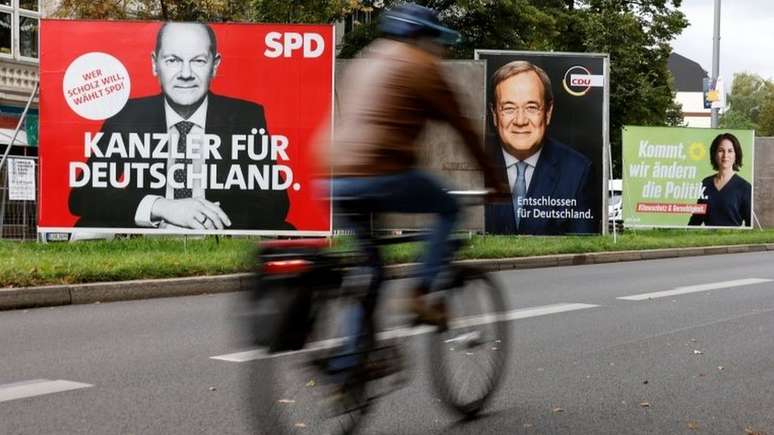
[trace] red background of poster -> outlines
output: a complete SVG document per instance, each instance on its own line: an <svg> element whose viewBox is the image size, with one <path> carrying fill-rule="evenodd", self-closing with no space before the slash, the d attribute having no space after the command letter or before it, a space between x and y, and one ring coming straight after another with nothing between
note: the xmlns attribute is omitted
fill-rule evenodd
<svg viewBox="0 0 774 435"><path fill-rule="evenodd" d="M332 25L220 24L210 24L215 33L222 60L210 89L213 93L254 102L264 106L269 132L289 137L288 165L293 169L294 181L302 184L299 192L289 188L290 209L287 219L299 231L330 231L330 212L328 203L314 199L312 184L313 162L312 141L319 128L329 126L332 103L334 43ZM130 99L161 93L157 78L152 73L151 56L161 22L129 22L41 20L40 91L40 172L39 227L59 228L72 227L77 218L69 213L68 167L70 161L86 161L83 152L84 131L98 132L104 121L92 121L81 117L69 108L64 96L62 81L68 66L78 57L89 52L106 52L122 62L131 79ZM304 59L302 50L294 51L292 57L269 58L263 55L266 49L265 36L270 32L318 33L325 41L325 49L320 57Z"/></svg>

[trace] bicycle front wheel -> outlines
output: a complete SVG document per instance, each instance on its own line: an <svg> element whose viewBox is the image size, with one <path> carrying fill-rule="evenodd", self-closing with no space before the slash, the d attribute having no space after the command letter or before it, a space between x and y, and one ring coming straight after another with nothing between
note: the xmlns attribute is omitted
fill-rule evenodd
<svg viewBox="0 0 774 435"><path fill-rule="evenodd" d="M431 379L444 404L466 417L472 417L479 413L491 398L501 381L508 355L508 324L500 317L506 308L501 288L488 274L473 270L459 268L453 272L458 276L455 280L458 284L446 290L446 301L449 323L448 330L431 334Z"/></svg>

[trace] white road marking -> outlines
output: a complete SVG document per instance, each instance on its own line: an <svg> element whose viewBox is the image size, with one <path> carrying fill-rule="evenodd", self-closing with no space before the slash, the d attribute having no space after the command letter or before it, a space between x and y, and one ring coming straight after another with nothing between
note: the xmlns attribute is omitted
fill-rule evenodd
<svg viewBox="0 0 774 435"><path fill-rule="evenodd" d="M473 316L452 321L450 328L470 327L492 323L496 321L508 321L597 307L598 305L575 303L561 303L550 305L514 310L496 315ZM343 342L344 338L336 338L309 343L306 348L297 351L269 354L263 349L257 349L209 357L211 359L240 363L254 360L278 357L304 352L333 348ZM432 332L433 328L429 326L412 328L398 328L384 331L378 334L379 339L388 339L414 336Z"/></svg>
<svg viewBox="0 0 774 435"><path fill-rule="evenodd" d="M25 398L49 394L78 389L92 387L94 385L64 380L58 380L36 379L32 380L0 385L0 402L8 401Z"/></svg>
<svg viewBox="0 0 774 435"><path fill-rule="evenodd" d="M689 286L677 287L671 290L661 291L634 295L622 297L618 297L617 299L632 301L639 301L658 298L705 291L743 286L763 283L773 281L770 279L748 278L750 279L744 279L704 284Z"/></svg>

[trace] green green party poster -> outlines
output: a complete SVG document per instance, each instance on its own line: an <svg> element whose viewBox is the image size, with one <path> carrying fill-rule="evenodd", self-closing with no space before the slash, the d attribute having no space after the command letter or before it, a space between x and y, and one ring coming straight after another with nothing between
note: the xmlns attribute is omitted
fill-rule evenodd
<svg viewBox="0 0 774 435"><path fill-rule="evenodd" d="M752 228L753 175L754 149L754 130L624 126L622 155L623 173L623 210L624 226L631 227Z"/></svg>

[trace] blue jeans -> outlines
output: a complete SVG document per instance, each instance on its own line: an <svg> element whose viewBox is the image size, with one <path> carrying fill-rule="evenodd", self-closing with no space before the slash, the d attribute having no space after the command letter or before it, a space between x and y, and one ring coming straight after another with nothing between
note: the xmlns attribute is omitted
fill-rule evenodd
<svg viewBox="0 0 774 435"><path fill-rule="evenodd" d="M432 289L435 279L446 261L451 257L449 238L458 218L459 206L453 197L446 192L439 181L427 172L415 170L380 176L334 178L331 182L331 194L340 211L356 216L348 222L355 232L371 270L371 276L366 297L360 306L355 306L348 310L346 319L348 340L345 346L344 353L353 357L342 356L331 361L331 369L344 369L355 366L357 360L355 354L363 339L370 339L374 334L373 313L378 300L379 290L384 280L384 265L378 248L371 243L368 217L368 213L434 213L439 217L429 233L419 269L419 288L428 291Z"/></svg>

